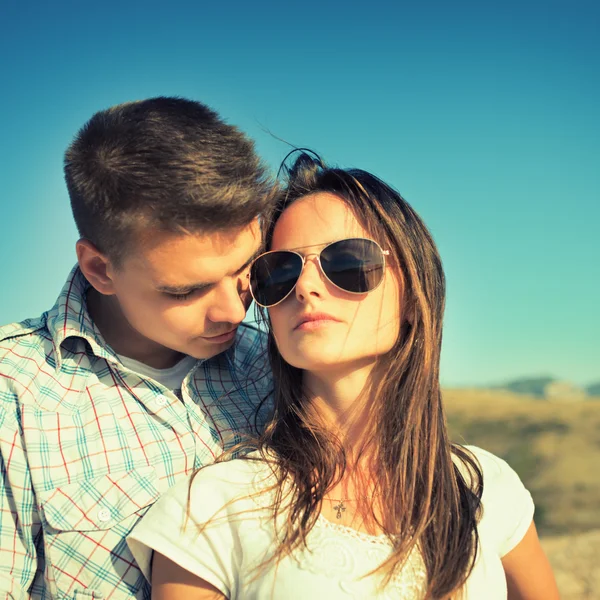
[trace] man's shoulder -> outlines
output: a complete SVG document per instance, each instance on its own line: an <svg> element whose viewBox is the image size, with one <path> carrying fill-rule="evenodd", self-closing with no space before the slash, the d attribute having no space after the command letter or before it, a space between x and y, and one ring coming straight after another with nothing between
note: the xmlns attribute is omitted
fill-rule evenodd
<svg viewBox="0 0 600 600"><path fill-rule="evenodd" d="M46 327L46 313L38 317L0 326L0 404L6 408L10 406L17 407L17 400L35 375L40 370L39 366L48 360L48 356L52 354L52 342Z"/></svg>
<svg viewBox="0 0 600 600"><path fill-rule="evenodd" d="M250 321L242 321L238 327L237 336L237 340L238 344L244 340L248 343L254 343L259 341L266 346L267 338L267 331L256 322Z"/></svg>
<svg viewBox="0 0 600 600"><path fill-rule="evenodd" d="M267 348L268 334L256 324L251 322L242 322L238 328L236 339L236 347L235 351L237 364L244 369L248 369L265 368L268 361Z"/></svg>
<svg viewBox="0 0 600 600"><path fill-rule="evenodd" d="M43 313L40 317L29 318L19 322L15 322L4 325L0 325L0 347L7 347L12 344L19 343L20 338L27 337L32 338L46 330L47 313Z"/></svg>
<svg viewBox="0 0 600 600"><path fill-rule="evenodd" d="M41 360L46 361L53 348L53 342L47 327L47 313L43 313L40 317L27 319L22 321L0 326L0 374L8 375L13 368L21 368L20 366L29 363L36 363Z"/></svg>
<svg viewBox="0 0 600 600"><path fill-rule="evenodd" d="M261 328L256 324L243 322L238 328L235 351L235 368L238 378L246 381L261 390L261 397L272 390L272 378L268 352L268 336L265 330Z"/></svg>
<svg viewBox="0 0 600 600"><path fill-rule="evenodd" d="M25 406L53 410L59 405L72 406L74 401L79 398L84 379L78 376L83 373L81 360L72 360L61 368L58 360L56 343L48 327L47 320L47 313L43 313L40 317L6 325L0 327L0 401L16 407Z"/></svg>

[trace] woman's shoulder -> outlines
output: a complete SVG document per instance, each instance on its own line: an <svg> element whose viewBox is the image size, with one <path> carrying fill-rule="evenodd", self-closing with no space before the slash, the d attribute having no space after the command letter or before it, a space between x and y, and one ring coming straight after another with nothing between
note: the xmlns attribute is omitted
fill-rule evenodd
<svg viewBox="0 0 600 600"><path fill-rule="evenodd" d="M159 506L199 507L204 512L216 511L227 506L232 502L250 497L253 493L264 489L272 479L273 473L271 465L265 461L255 452L246 457L233 459L204 466L192 474L179 481L163 493L157 502Z"/></svg>
<svg viewBox="0 0 600 600"><path fill-rule="evenodd" d="M482 474L483 491L481 498L482 512L478 530L482 538L493 543L501 557L512 549L522 538L532 521L534 510L534 504L530 493L526 488L516 471L503 459L490 452L475 446L465 446L461 448L475 460ZM466 481L473 482L472 470L467 467L464 461L457 457L459 467L464 474L463 468L470 473L470 477L465 477Z"/></svg>
<svg viewBox="0 0 600 600"><path fill-rule="evenodd" d="M476 446L467 445L461 447L466 454L475 460L476 465L480 468L483 479L484 493L496 490L498 488L503 489L507 486L518 484L520 488L522 484L518 475L514 469L503 459L496 455L486 450ZM463 473L466 471L472 471L466 465L464 459L457 458L459 467ZM472 481L472 476L468 478Z"/></svg>
<svg viewBox="0 0 600 600"><path fill-rule="evenodd" d="M257 491L264 488L273 477L273 465L269 462L263 460L258 452L254 452L245 456L211 464L201 468L190 478L189 488L191 497L204 495L209 487L214 496L225 500L230 500L241 494L245 494L251 491Z"/></svg>
<svg viewBox="0 0 600 600"><path fill-rule="evenodd" d="M253 480L256 475L264 474L272 472L270 464L261 457L260 453L256 451L241 457L233 458L229 460L219 461L203 467L198 470L194 476L195 479L237 484L247 482Z"/></svg>

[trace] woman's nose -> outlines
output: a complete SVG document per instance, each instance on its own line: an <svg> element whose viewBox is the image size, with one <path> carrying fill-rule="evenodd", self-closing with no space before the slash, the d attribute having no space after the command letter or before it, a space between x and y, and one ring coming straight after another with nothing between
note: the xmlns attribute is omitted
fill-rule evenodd
<svg viewBox="0 0 600 600"><path fill-rule="evenodd" d="M299 301L304 302L311 297L321 297L324 290L325 283L324 278L317 255L312 255L304 257L304 267L296 284L295 291L296 297Z"/></svg>

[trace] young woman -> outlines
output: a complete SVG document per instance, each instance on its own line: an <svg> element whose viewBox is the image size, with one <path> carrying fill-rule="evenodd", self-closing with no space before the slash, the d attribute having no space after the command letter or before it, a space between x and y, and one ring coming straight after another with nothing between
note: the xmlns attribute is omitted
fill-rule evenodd
<svg viewBox="0 0 600 600"><path fill-rule="evenodd" d="M374 598L500 600L551 600L558 597L554 579L533 525L533 501L514 471L502 460L482 450L453 445L448 439L438 380L444 301L444 274L434 242L422 221L396 191L365 171L327 168L316 158L302 152L287 172L287 184L266 234L267 252L256 259L250 269L250 289L257 304L268 309L270 355L276 384L273 418L262 437L251 443L254 451L240 458L203 468L187 484L175 486L154 505L128 540L145 575L152 578L153 598L164 600Z"/></svg>

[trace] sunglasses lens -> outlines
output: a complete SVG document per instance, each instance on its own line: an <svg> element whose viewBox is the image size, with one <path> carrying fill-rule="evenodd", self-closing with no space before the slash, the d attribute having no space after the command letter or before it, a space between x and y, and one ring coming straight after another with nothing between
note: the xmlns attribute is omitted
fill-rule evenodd
<svg viewBox="0 0 600 600"><path fill-rule="evenodd" d="M266 307L274 305L284 299L293 289L301 273L303 265L301 257L293 252L277 251L265 254L257 258L252 265L250 273L250 284L253 297L258 304Z"/></svg>
<svg viewBox="0 0 600 600"><path fill-rule="evenodd" d="M346 291L356 293L366 293L376 288L382 281L385 263L383 254L378 244L371 240L365 239L349 239L336 242L325 248L321 254L320 259L323 271L333 284Z"/></svg>

